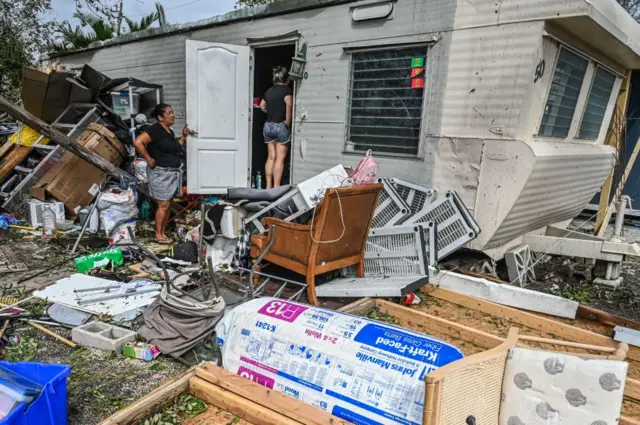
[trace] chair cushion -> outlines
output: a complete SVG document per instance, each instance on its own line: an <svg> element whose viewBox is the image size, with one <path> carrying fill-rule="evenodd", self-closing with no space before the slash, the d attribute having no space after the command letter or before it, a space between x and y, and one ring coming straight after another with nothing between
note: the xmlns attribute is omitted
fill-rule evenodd
<svg viewBox="0 0 640 425"><path fill-rule="evenodd" d="M556 352L541 351L521 348L510 349L506 365L502 389L503 393L500 414L500 425L615 425L620 415L627 372L627 363L613 360L585 358L575 355L568 355Z"/></svg>

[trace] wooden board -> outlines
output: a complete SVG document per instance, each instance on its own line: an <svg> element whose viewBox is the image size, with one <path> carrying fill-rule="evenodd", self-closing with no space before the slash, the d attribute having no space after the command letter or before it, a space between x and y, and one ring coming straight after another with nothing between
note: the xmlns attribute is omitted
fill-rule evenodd
<svg viewBox="0 0 640 425"><path fill-rule="evenodd" d="M593 321L612 327L621 326L640 331L640 322L624 318L587 306L579 305L577 312L577 318Z"/></svg>
<svg viewBox="0 0 640 425"><path fill-rule="evenodd" d="M2 182L14 169L18 165L27 157L31 150L31 148L26 146L18 145L14 145L12 149L2 158L0 158L0 182Z"/></svg>
<svg viewBox="0 0 640 425"><path fill-rule="evenodd" d="M637 418L633 418L629 417L621 416L619 420L619 425L640 425L640 420Z"/></svg>
<svg viewBox="0 0 640 425"><path fill-rule="evenodd" d="M492 348L502 343L504 339L500 337L472 328L465 326L434 316L386 301L380 299L376 299L376 304L380 311L393 316L408 323L416 324L427 332L432 329L444 333L461 340L477 344L482 345L488 348Z"/></svg>
<svg viewBox="0 0 640 425"><path fill-rule="evenodd" d="M114 414L98 425L135 425L152 415L170 405L173 404L175 398L188 391L189 385L189 379L195 374L195 366L145 396L139 399L132 404Z"/></svg>
<svg viewBox="0 0 640 425"><path fill-rule="evenodd" d="M368 298L363 298L342 307L337 310L339 312L356 315L366 315L370 311L376 307L376 303L375 299L366 297Z"/></svg>
<svg viewBox="0 0 640 425"><path fill-rule="evenodd" d="M250 400L197 377L193 377L189 379L189 391L197 397L215 406L225 409L241 418L246 420L256 425L305 425L301 422L295 421L276 412L260 405Z"/></svg>
<svg viewBox="0 0 640 425"><path fill-rule="evenodd" d="M310 425L348 425L349 423L313 406L306 404L283 393L273 391L250 380L225 370L210 363L206 363L194 371L197 377L231 392L239 396L249 399L255 403L302 423Z"/></svg>

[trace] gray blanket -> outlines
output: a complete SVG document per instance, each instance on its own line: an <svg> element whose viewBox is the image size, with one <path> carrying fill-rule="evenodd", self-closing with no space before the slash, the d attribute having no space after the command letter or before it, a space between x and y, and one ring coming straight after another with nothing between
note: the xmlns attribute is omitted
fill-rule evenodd
<svg viewBox="0 0 640 425"><path fill-rule="evenodd" d="M199 317L192 314L188 315L166 303L159 296L147 309L144 315L145 325L139 329L138 334L148 342L157 346L163 354L176 358L187 352L214 331L215 326L222 317L222 313L217 316L204 315Z"/></svg>

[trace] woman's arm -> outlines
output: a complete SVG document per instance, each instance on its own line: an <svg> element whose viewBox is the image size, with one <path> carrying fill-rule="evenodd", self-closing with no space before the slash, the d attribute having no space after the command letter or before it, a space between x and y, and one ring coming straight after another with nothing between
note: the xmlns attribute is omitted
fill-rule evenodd
<svg viewBox="0 0 640 425"><path fill-rule="evenodd" d="M183 132L182 137L179 138L178 141L183 147L186 142L188 134L189 136L190 130L187 123L183 128Z"/></svg>
<svg viewBox="0 0 640 425"><path fill-rule="evenodd" d="M265 113L267 113L267 104L265 100L263 99L262 99L259 106L261 110Z"/></svg>
<svg viewBox="0 0 640 425"><path fill-rule="evenodd" d="M151 139L148 133L142 132L135 140L133 143L138 154L140 154L147 162L151 168L155 168L156 164L154 159L150 156L146 148L149 143L151 143Z"/></svg>
<svg viewBox="0 0 640 425"><path fill-rule="evenodd" d="M284 99L286 106L286 119L285 123L290 130L292 123L292 114L293 98L291 95L287 95Z"/></svg>

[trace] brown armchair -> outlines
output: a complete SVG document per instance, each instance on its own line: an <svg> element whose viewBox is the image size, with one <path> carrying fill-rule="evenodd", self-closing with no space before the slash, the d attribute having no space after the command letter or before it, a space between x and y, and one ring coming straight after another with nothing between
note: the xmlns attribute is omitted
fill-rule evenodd
<svg viewBox="0 0 640 425"><path fill-rule="evenodd" d="M356 264L358 277L364 277L364 253L366 241L382 184L372 184L336 189L327 189L324 199L318 207L312 224L301 225L273 218L265 218L262 222L269 233L252 237L251 257L255 258L264 255L263 259L306 276L307 292L310 304L318 305L315 287L315 276L324 273ZM274 238L271 247L267 248L273 230Z"/></svg>

